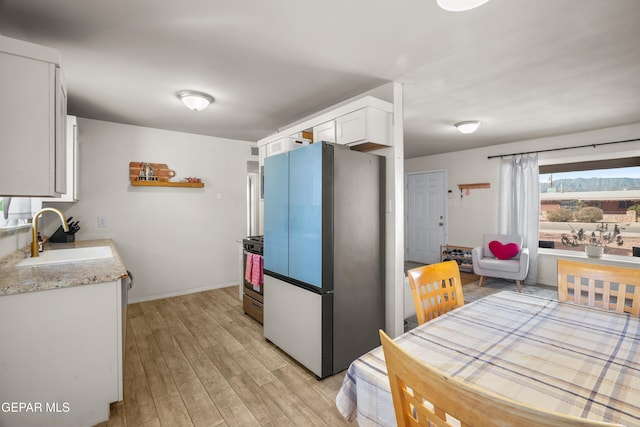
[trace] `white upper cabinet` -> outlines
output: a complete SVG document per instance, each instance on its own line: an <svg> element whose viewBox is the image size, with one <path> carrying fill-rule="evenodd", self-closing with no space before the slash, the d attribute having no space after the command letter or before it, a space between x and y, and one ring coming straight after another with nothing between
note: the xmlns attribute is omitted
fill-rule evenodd
<svg viewBox="0 0 640 427"><path fill-rule="evenodd" d="M335 122L336 121L332 120L330 121L313 127L313 141L316 142L324 141L332 143L336 143Z"/></svg>
<svg viewBox="0 0 640 427"><path fill-rule="evenodd" d="M392 132L392 122L393 104L371 96L365 96L350 102L346 102L335 107L312 116L276 133L258 141L258 147L266 147L265 157L290 150L299 146L291 142L301 135L312 142L324 141L347 145L353 150L362 151L369 151L388 147L393 145ZM313 130L312 136L304 135Z"/></svg>
<svg viewBox="0 0 640 427"><path fill-rule="evenodd" d="M392 140L391 129L391 113L383 111L370 107L366 107L360 109L336 118L335 124L336 128L336 142L339 144L349 145L354 149L361 151L368 151L391 146Z"/></svg>
<svg viewBox="0 0 640 427"><path fill-rule="evenodd" d="M62 79L59 54L56 50L26 42L0 36L0 119L0 196L32 196L55 197L66 192L66 94Z"/></svg>
<svg viewBox="0 0 640 427"><path fill-rule="evenodd" d="M79 185L78 181L79 175L79 152L78 131L77 118L74 116L66 116L66 166L64 170L66 174L66 192L62 193L60 197L54 198L43 198L42 202L75 202L79 200L78 195L78 191Z"/></svg>
<svg viewBox="0 0 640 427"><path fill-rule="evenodd" d="M266 158L267 157L290 151L308 144L309 146L310 140L291 136L292 137L282 137L267 144Z"/></svg>
<svg viewBox="0 0 640 427"><path fill-rule="evenodd" d="M55 125L55 193L60 194L65 194L68 190L67 173L68 169L67 150L67 100L66 89L63 84L61 70L58 66L56 69L55 94L56 105L54 113Z"/></svg>

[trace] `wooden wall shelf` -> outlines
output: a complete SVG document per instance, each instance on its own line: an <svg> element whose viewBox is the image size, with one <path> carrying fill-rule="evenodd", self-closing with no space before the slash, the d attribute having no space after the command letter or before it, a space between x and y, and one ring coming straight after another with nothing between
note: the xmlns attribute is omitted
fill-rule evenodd
<svg viewBox="0 0 640 427"><path fill-rule="evenodd" d="M196 188L200 188L204 187L204 183L200 182L199 183L191 182L174 182L152 181L139 181L131 181L131 185L134 186L160 187L181 187Z"/></svg>
<svg viewBox="0 0 640 427"><path fill-rule="evenodd" d="M458 184L458 186L460 190L467 189L477 189L490 188L490 183L473 183L469 184Z"/></svg>

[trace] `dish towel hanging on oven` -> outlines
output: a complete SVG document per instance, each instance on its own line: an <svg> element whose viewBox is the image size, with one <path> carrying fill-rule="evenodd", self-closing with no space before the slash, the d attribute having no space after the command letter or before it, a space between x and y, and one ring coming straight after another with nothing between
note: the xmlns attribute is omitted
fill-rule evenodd
<svg viewBox="0 0 640 427"><path fill-rule="evenodd" d="M251 283L252 278L253 254L251 253L247 253L246 255L245 276L245 281Z"/></svg>
<svg viewBox="0 0 640 427"><path fill-rule="evenodd" d="M247 258L245 270L245 280L251 284L256 292L260 292L260 286L264 283L263 274L263 257L257 254L247 253Z"/></svg>
<svg viewBox="0 0 640 427"><path fill-rule="evenodd" d="M253 287L256 292L259 292L261 287L263 283L263 258L261 255L253 254L252 273L252 281Z"/></svg>

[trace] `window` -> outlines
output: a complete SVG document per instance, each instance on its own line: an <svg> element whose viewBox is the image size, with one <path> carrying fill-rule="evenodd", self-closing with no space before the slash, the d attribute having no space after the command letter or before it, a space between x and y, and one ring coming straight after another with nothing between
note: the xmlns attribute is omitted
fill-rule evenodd
<svg viewBox="0 0 640 427"><path fill-rule="evenodd" d="M640 252L640 180L640 157L540 166L540 247L570 250L583 251L586 244L597 242L604 245L606 254L631 256Z"/></svg>
<svg viewBox="0 0 640 427"><path fill-rule="evenodd" d="M37 198L2 197L1 197L0 198L0 229L15 229L30 226L30 220L37 211L41 208L42 204L41 199ZM5 220L5 214L7 218Z"/></svg>

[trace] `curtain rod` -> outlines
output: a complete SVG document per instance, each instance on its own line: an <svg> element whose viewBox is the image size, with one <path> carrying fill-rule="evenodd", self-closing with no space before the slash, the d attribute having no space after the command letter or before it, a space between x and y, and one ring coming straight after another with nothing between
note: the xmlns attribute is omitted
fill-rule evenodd
<svg viewBox="0 0 640 427"><path fill-rule="evenodd" d="M520 155L545 152L558 151L581 148L591 147L595 148L598 146L614 144L632 142L636 141L640 141L640 138L618 141L599 143L595 143L569 147L555 148L542 150L538 150L526 152L513 153L509 154L496 155L488 156L488 159L499 158Z"/></svg>

